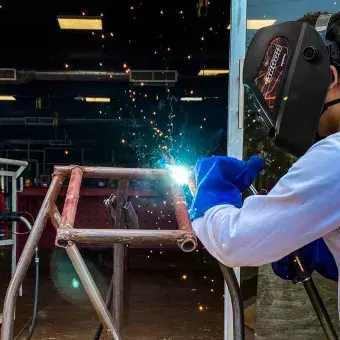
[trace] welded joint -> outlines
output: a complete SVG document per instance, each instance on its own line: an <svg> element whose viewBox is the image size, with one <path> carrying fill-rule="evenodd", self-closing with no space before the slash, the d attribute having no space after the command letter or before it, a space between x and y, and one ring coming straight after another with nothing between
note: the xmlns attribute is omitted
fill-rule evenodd
<svg viewBox="0 0 340 340"><path fill-rule="evenodd" d="M64 177L70 177L72 175L72 171L77 168L81 170L82 174L84 173L84 168L82 166L78 165L71 165L67 166L67 171L60 169L58 169L58 166L56 166L54 167L54 171L52 175L52 177L58 175L60 175Z"/></svg>
<svg viewBox="0 0 340 340"><path fill-rule="evenodd" d="M53 177L58 176L62 179L60 180L63 181L65 177L65 174L63 172L59 171L55 171L53 172L51 177L53 178Z"/></svg>
<svg viewBox="0 0 340 340"><path fill-rule="evenodd" d="M62 224L58 227L61 229L71 229L74 227L72 225L68 223L63 223L65 224Z"/></svg>
<svg viewBox="0 0 340 340"><path fill-rule="evenodd" d="M61 234L63 235L59 235L57 234L55 241L55 245L58 247L63 248L67 248L73 245L74 243L72 239L72 236L70 232L66 231Z"/></svg>
<svg viewBox="0 0 340 340"><path fill-rule="evenodd" d="M196 235L192 233L187 233L189 234L186 234L181 238L177 240L177 244L180 249L184 252L191 252L195 250L197 246L197 242L198 243Z"/></svg>
<svg viewBox="0 0 340 340"><path fill-rule="evenodd" d="M181 201L177 201L176 200L175 205L179 205L182 204L186 206L187 206L187 202L184 200L179 200Z"/></svg>

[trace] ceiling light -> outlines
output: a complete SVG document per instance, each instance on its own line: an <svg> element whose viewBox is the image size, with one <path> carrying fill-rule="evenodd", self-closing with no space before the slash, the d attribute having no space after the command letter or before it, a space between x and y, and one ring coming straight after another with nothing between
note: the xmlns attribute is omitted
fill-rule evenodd
<svg viewBox="0 0 340 340"><path fill-rule="evenodd" d="M0 101L14 101L17 99L13 96L9 95L0 95Z"/></svg>
<svg viewBox="0 0 340 340"><path fill-rule="evenodd" d="M85 101L87 102L108 103L110 102L110 98L106 97L85 97Z"/></svg>
<svg viewBox="0 0 340 340"><path fill-rule="evenodd" d="M61 29L70 30L103 30L102 19L101 17L79 16L58 16L57 18L59 25Z"/></svg>
<svg viewBox="0 0 340 340"><path fill-rule="evenodd" d="M182 96L181 101L189 101L187 102L192 101L201 101L204 99L201 97L183 97Z"/></svg>
<svg viewBox="0 0 340 340"><path fill-rule="evenodd" d="M272 19L266 19L262 20L247 20L247 29L252 30L256 30L273 25L274 23L275 25L276 20ZM231 25L229 24L230 25L226 28L229 30L230 30Z"/></svg>
<svg viewBox="0 0 340 340"><path fill-rule="evenodd" d="M212 76L216 75L229 74L229 70L227 69L203 69L202 71L201 69L198 75L201 76Z"/></svg>

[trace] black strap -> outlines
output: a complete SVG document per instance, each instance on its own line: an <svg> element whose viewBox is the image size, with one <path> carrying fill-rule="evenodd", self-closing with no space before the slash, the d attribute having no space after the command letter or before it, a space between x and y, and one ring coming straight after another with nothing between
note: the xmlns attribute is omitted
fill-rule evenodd
<svg viewBox="0 0 340 340"><path fill-rule="evenodd" d="M324 104L324 108L325 106L327 110L328 108L337 104L340 103L340 98L339 98L337 99L336 99L327 103Z"/></svg>

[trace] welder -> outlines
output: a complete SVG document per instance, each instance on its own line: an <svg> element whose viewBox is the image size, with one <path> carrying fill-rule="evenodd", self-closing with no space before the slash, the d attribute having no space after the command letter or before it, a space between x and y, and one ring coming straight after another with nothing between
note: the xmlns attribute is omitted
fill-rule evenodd
<svg viewBox="0 0 340 340"><path fill-rule="evenodd" d="M230 267L259 266L277 261L300 248L308 254L311 244L318 248L325 241L331 258L326 253L322 256L312 251L309 261L310 266L329 277L338 275L331 266L339 267L340 261L340 56L340 14L319 13L307 14L296 22L284 23L261 29L254 38L247 52L244 70L244 83L250 89L264 113L263 117L272 125L275 143L283 149L300 158L268 194L249 197L242 203L242 192L252 183L263 168L263 160L255 155L247 162L224 156L200 159L196 166L197 190L190 211L194 229L206 249L219 261Z"/></svg>

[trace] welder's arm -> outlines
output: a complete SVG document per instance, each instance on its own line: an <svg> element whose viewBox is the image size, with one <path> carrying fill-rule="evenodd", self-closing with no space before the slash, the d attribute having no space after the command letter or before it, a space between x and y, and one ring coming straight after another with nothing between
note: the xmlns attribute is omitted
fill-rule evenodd
<svg viewBox="0 0 340 340"><path fill-rule="evenodd" d="M253 196L246 199L242 208L239 209L231 205L221 205L213 207L206 211L203 217L193 220L193 226L200 240L211 254L228 266L258 266L278 260L299 248L325 235L339 227L340 215L340 141L333 138L324 140L315 145L307 154L298 161L267 196Z"/></svg>

